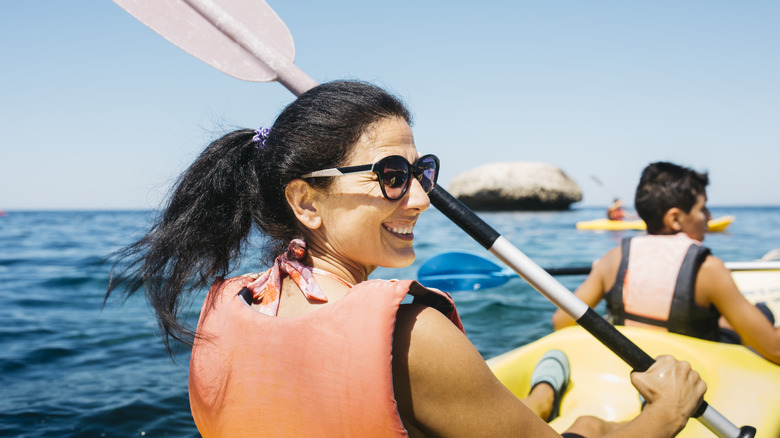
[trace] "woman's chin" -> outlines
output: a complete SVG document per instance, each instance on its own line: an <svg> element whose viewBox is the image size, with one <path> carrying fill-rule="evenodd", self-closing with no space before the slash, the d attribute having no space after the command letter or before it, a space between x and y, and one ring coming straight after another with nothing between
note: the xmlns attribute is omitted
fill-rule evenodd
<svg viewBox="0 0 780 438"><path fill-rule="evenodd" d="M410 266L415 260L415 253L412 247L401 251L396 252L395 257L388 257L385 262L382 266L388 268L404 268Z"/></svg>

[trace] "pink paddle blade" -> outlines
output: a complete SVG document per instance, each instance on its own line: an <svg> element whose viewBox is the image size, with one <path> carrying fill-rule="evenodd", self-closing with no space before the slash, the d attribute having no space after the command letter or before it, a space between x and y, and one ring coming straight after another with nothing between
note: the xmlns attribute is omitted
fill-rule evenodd
<svg viewBox="0 0 780 438"><path fill-rule="evenodd" d="M284 23L263 0L114 0L118 5L154 31L187 52L217 69L239 79L260 82L279 80L297 95L317 84L294 66L295 51L292 36ZM290 82L299 83L291 89Z"/></svg>

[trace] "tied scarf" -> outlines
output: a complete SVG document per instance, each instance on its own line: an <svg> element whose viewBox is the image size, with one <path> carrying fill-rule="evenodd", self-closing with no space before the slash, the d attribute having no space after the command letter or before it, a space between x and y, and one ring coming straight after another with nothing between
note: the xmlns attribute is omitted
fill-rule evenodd
<svg viewBox="0 0 780 438"><path fill-rule="evenodd" d="M307 299L323 302L327 302L328 298L324 294L313 276L313 268L306 266L299 261L306 255L306 243L300 239L294 239L290 243L286 252L277 257L272 267L246 286L252 293L254 302L260 305L258 309L261 313L271 316L277 316L283 278L287 274L298 286Z"/></svg>

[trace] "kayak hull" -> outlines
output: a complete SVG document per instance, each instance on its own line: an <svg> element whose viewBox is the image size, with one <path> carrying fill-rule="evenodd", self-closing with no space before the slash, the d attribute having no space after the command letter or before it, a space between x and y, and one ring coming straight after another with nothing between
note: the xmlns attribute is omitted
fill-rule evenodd
<svg viewBox="0 0 780 438"><path fill-rule="evenodd" d="M630 383L630 367L578 325L555 332L539 340L488 360L488 364L499 379L520 399L528 394L531 374L536 363L547 350L556 348L565 351L571 363L571 383L562 398L560 409L561 415L549 424L559 432L565 431L579 415L592 415L611 421L627 421L639 414L640 404L637 391ZM743 346L717 343L654 330L630 327L617 328L652 357L668 353L680 360L687 360L709 385L705 398L709 404L738 427L749 425L757 428L759 437L780 437L780 367L760 357ZM696 420L692 419L678 437L713 437L712 433Z"/></svg>
<svg viewBox="0 0 780 438"><path fill-rule="evenodd" d="M576 228L582 230L597 230L614 231L637 230L641 231L646 229L646 225L644 221L640 220L611 220L605 218L576 222ZM723 217L712 219L708 222L708 232L721 232L727 229L734 220L734 216L723 216Z"/></svg>

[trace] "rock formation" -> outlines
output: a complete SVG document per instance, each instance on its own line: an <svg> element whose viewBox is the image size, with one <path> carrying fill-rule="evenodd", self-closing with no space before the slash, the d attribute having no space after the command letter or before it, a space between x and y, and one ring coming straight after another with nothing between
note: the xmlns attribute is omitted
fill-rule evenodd
<svg viewBox="0 0 780 438"><path fill-rule="evenodd" d="M459 175L451 182L448 191L462 202L474 210L489 211L534 210L568 210L571 204L582 200L582 192L578 185L560 169L547 163L531 162L502 162L482 165Z"/></svg>

